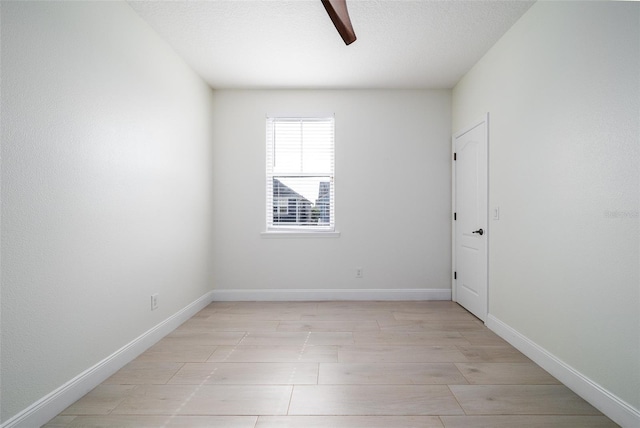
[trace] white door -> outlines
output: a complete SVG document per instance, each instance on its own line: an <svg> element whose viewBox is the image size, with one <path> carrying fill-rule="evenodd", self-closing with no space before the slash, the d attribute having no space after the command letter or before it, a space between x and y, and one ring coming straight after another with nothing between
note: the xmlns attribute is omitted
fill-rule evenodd
<svg viewBox="0 0 640 428"><path fill-rule="evenodd" d="M484 322L487 316L488 296L488 224L487 220L488 190L488 114L483 120L454 137L455 159L454 163L455 195L454 247L455 293L455 300Z"/></svg>

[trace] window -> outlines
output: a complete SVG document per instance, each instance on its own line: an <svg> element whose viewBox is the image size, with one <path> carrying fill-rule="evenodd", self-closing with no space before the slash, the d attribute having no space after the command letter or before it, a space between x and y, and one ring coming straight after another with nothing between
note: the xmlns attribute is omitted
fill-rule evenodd
<svg viewBox="0 0 640 428"><path fill-rule="evenodd" d="M266 118L266 222L268 231L335 231L334 210L334 118L281 118Z"/></svg>

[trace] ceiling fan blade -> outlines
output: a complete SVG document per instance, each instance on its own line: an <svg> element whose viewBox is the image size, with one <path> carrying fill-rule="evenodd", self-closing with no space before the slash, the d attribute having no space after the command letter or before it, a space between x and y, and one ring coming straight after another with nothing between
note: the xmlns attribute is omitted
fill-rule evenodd
<svg viewBox="0 0 640 428"><path fill-rule="evenodd" d="M346 4L346 0L321 0L332 21L346 45L353 43L357 39L352 25L350 19Z"/></svg>

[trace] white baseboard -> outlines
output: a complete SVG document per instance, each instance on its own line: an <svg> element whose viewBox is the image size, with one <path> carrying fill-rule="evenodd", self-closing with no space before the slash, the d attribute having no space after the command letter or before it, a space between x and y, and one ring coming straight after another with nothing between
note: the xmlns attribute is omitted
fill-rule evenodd
<svg viewBox="0 0 640 428"><path fill-rule="evenodd" d="M246 289L242 290L221 289L213 291L213 301L321 301L344 300L360 301L369 300L391 301L414 300L451 300L451 289L445 289L263 289Z"/></svg>
<svg viewBox="0 0 640 428"><path fill-rule="evenodd" d="M86 370L2 424L0 428L28 428L39 427L46 423L131 361L209 304L212 300L212 291L203 296L146 332L92 367Z"/></svg>
<svg viewBox="0 0 640 428"><path fill-rule="evenodd" d="M625 428L631 428L640 427L640 411L596 383L514 329L489 313L486 325L492 330L572 390L615 422Z"/></svg>

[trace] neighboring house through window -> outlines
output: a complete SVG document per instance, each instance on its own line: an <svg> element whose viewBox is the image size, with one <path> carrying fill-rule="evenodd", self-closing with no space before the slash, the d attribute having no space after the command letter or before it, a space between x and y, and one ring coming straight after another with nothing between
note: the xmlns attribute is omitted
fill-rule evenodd
<svg viewBox="0 0 640 428"><path fill-rule="evenodd" d="M293 118L267 117L266 156L266 222L268 231L335 231L334 209L334 117Z"/></svg>

